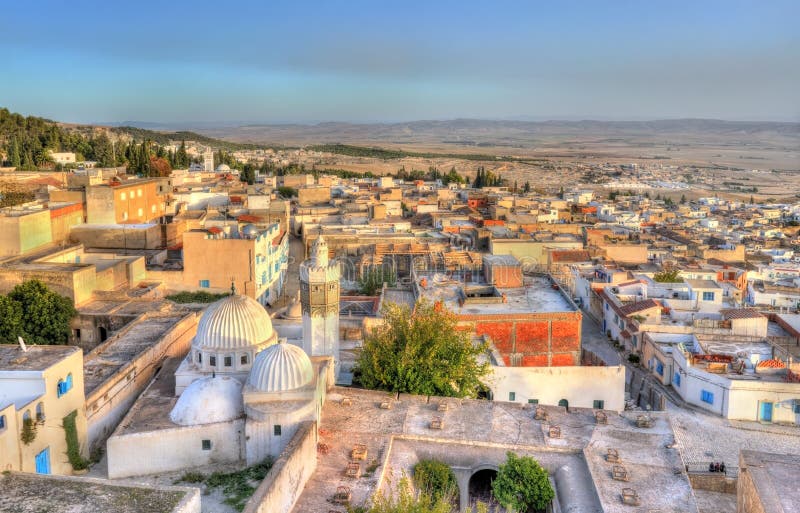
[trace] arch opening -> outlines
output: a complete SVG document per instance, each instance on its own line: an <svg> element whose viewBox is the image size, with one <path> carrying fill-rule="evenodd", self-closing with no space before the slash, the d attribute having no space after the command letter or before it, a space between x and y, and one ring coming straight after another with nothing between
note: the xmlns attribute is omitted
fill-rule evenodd
<svg viewBox="0 0 800 513"><path fill-rule="evenodd" d="M497 470L488 468L476 471L470 478L468 486L469 496L469 507L475 506L480 502L489 505L489 511L494 511L497 504L492 495L492 484L497 476Z"/></svg>

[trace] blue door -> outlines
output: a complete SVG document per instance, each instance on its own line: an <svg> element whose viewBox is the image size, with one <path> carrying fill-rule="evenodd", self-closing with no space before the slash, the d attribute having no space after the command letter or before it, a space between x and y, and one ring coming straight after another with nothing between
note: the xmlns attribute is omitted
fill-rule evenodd
<svg viewBox="0 0 800 513"><path fill-rule="evenodd" d="M50 474L51 472L50 468L49 447L48 447L36 455L35 459L36 467L36 473L43 474Z"/></svg>
<svg viewBox="0 0 800 513"><path fill-rule="evenodd" d="M760 420L766 422L771 422L772 418L773 403L769 402L761 402Z"/></svg>

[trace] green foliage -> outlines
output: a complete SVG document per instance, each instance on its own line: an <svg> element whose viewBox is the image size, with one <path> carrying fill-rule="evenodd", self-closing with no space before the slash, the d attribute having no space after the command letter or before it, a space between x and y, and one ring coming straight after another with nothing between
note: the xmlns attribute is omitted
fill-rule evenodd
<svg viewBox="0 0 800 513"><path fill-rule="evenodd" d="M205 481L206 477L204 474L197 472L193 472L189 471L191 472L186 472L179 478L174 481L173 484L178 484L182 482L189 483L201 483Z"/></svg>
<svg viewBox="0 0 800 513"><path fill-rule="evenodd" d="M36 439L36 426L32 418L24 418L23 423L20 440L26 445L30 445L29 444Z"/></svg>
<svg viewBox="0 0 800 513"><path fill-rule="evenodd" d="M547 471L542 468L537 461L528 456L519 457L508 451L506 462L500 465L496 479L492 482L492 490L494 498L504 507L516 512L545 511L555 495L554 491L549 481Z"/></svg>
<svg viewBox="0 0 800 513"><path fill-rule="evenodd" d="M482 166L477 169L476 177L472 184L473 188L494 187L503 185L503 180L500 175L496 175L490 171L486 171Z"/></svg>
<svg viewBox="0 0 800 513"><path fill-rule="evenodd" d="M458 488L454 472L448 465L440 461L432 460L422 460L415 465L413 471L413 478L414 484L419 491L431 497L434 502L444 499L448 500L458 495Z"/></svg>
<svg viewBox="0 0 800 513"><path fill-rule="evenodd" d="M473 344L467 331L457 329L457 317L447 310L426 301L419 301L412 313L409 307L387 303L382 311L385 325L368 334L365 338L362 350L357 360L356 371L362 384L365 388L417 394L458 397L476 397L482 379L489 371L488 363L478 363L477 358L485 353L488 349L486 344Z"/></svg>
<svg viewBox="0 0 800 513"><path fill-rule="evenodd" d="M171 295L165 297L167 299L177 303L211 303L230 295L227 293L222 293L218 294L201 291L192 292L184 291Z"/></svg>
<svg viewBox="0 0 800 513"><path fill-rule="evenodd" d="M62 423L65 433L67 448L67 455L70 463L74 470L82 470L88 468L90 462L81 456L76 424L77 410L75 410L62 419Z"/></svg>
<svg viewBox="0 0 800 513"><path fill-rule="evenodd" d="M280 195L285 198L297 197L298 191L294 188L287 186L281 186L276 189Z"/></svg>
<svg viewBox="0 0 800 513"><path fill-rule="evenodd" d="M240 174L240 181L244 182L250 185L254 185L256 176L255 171L255 167L250 163L244 165L242 170Z"/></svg>
<svg viewBox="0 0 800 513"><path fill-rule="evenodd" d="M530 193L531 189L531 185L530 185L529 181L526 181L523 187L523 190L525 194Z"/></svg>
<svg viewBox="0 0 800 513"><path fill-rule="evenodd" d="M17 343L17 336L22 336L26 343L44 345L65 345L69 342L70 334L70 320L78 314L71 300L52 291L48 287L38 280L30 280L18 285L6 296L0 296L0 342L9 343Z"/></svg>
<svg viewBox="0 0 800 513"><path fill-rule="evenodd" d="M653 279L655 282L666 283L679 283L684 281L680 276L680 269L666 269L661 271L654 274Z"/></svg>
<svg viewBox="0 0 800 513"><path fill-rule="evenodd" d="M206 485L210 488L221 488L226 498L223 502L232 507L238 511L242 511L247 501L252 495L258 485L266 476L273 464L272 460L268 458L261 463L251 466L239 471L227 473L217 472L213 473L205 479Z"/></svg>
<svg viewBox="0 0 800 513"><path fill-rule="evenodd" d="M379 491L374 497L372 503L369 507L348 507L348 513L453 513L452 503L443 498L436 500L430 496L423 493L415 495L412 491L407 478L403 477L394 492L385 495Z"/></svg>
<svg viewBox="0 0 800 513"><path fill-rule="evenodd" d="M384 283L387 283L390 288L396 286L396 273L392 269L381 267L371 267L364 271L358 281L360 293L365 295L372 296L379 292L382 288Z"/></svg>
<svg viewBox="0 0 800 513"><path fill-rule="evenodd" d="M628 361L633 364L638 364L640 361L640 356L636 354L629 354L628 357Z"/></svg>

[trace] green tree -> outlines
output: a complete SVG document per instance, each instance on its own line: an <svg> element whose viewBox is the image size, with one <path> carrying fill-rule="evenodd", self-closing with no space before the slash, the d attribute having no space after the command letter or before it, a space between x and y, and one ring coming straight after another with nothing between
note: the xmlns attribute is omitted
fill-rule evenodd
<svg viewBox="0 0 800 513"><path fill-rule="evenodd" d="M22 320L23 314L21 305L15 301L6 296L0 295L0 343L5 344L16 344L18 336L24 335Z"/></svg>
<svg viewBox="0 0 800 513"><path fill-rule="evenodd" d="M182 140L181 144L176 153L175 158L176 167L183 169L189 167L189 159L188 154L186 148L185 140Z"/></svg>
<svg viewBox="0 0 800 513"><path fill-rule="evenodd" d="M687 202L687 198L686 198L685 194L682 194L680 200L680 204L685 204Z"/></svg>
<svg viewBox="0 0 800 513"><path fill-rule="evenodd" d="M429 496L435 501L442 499L449 499L456 496L458 492L458 487L455 475L452 469L446 464L440 461L434 460L421 460L413 467L413 481L416 488L419 492Z"/></svg>
<svg viewBox="0 0 800 513"><path fill-rule="evenodd" d="M544 512L554 497L555 493L549 481L547 471L542 468L536 460L528 456L517 457L513 452L508 452L506 462L500 465L496 478L491 485L494 498L504 507L512 511L521 513L536 512Z"/></svg>
<svg viewBox="0 0 800 513"><path fill-rule="evenodd" d="M661 271L654 273L653 280L660 283L679 283L684 281L680 276L680 269L665 269Z"/></svg>
<svg viewBox="0 0 800 513"><path fill-rule="evenodd" d="M365 295L372 296L382 289L384 283L391 287L396 286L396 274L392 269L380 267L371 267L364 271L358 281L360 292Z"/></svg>
<svg viewBox="0 0 800 513"><path fill-rule="evenodd" d="M21 167L21 159L19 145L16 138L17 137L13 137L9 144L8 159L10 166L15 167Z"/></svg>
<svg viewBox="0 0 800 513"><path fill-rule="evenodd" d="M297 190L291 187L287 186L281 186L277 188L278 193L283 197L286 198L296 197L298 194Z"/></svg>
<svg viewBox="0 0 800 513"><path fill-rule="evenodd" d="M523 187L523 190L525 194L530 193L531 189L531 186L529 181L526 181Z"/></svg>
<svg viewBox="0 0 800 513"><path fill-rule="evenodd" d="M488 349L487 343L473 344L469 332L457 329L457 316L439 304L432 304L423 300L416 304L413 313L408 306L387 303L382 312L385 324L367 335L357 362L357 371L361 383L365 388L417 394L458 397L475 397L482 384L480 379L489 372L488 363L478 363L478 357L484 355Z"/></svg>
<svg viewBox="0 0 800 513"><path fill-rule="evenodd" d="M16 286L8 295L9 299L19 304L22 311L22 330L25 341L32 344L49 345L64 345L69 342L70 332L70 322L77 314L71 300L52 291L44 284L37 280L30 280Z"/></svg>
<svg viewBox="0 0 800 513"><path fill-rule="evenodd" d="M240 181L248 183L246 184L253 185L255 182L255 167L249 163L244 165L243 169L240 174Z"/></svg>

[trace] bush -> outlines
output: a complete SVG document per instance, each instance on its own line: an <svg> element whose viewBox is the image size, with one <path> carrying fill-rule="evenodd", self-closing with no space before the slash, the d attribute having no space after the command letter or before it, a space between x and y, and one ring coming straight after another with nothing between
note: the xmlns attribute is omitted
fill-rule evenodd
<svg viewBox="0 0 800 513"><path fill-rule="evenodd" d="M382 288L384 283L387 283L390 288L396 286L396 275L394 270L377 267L372 267L364 271L358 281L359 286L359 290L363 295L372 296L378 293Z"/></svg>
<svg viewBox="0 0 800 513"><path fill-rule="evenodd" d="M70 463L74 470L81 470L89 468L89 461L85 459L81 456L76 424L77 410L75 410L62 419L62 423L65 433L67 448L67 455Z"/></svg>
<svg viewBox="0 0 800 513"><path fill-rule="evenodd" d="M435 502L442 498L447 499L456 496L458 490L455 475L451 468L446 464L442 462L434 460L422 460L415 465L413 469L413 481L417 489L422 493L429 495Z"/></svg>
<svg viewBox="0 0 800 513"><path fill-rule="evenodd" d="M21 440L25 445L29 445L36 437L36 427L34 422L32 418L27 418L23 420L23 425L21 435Z"/></svg>
<svg viewBox="0 0 800 513"><path fill-rule="evenodd" d="M494 498L504 507L518 512L539 511L544 512L556 494L549 481L548 473L532 458L528 456L519 457L508 451L506 462L500 465L496 479L492 482L492 490Z"/></svg>
<svg viewBox="0 0 800 513"><path fill-rule="evenodd" d="M199 291L191 292L185 291L165 297L167 299L177 303L212 303L229 295L228 293L224 293L216 294L203 291Z"/></svg>

